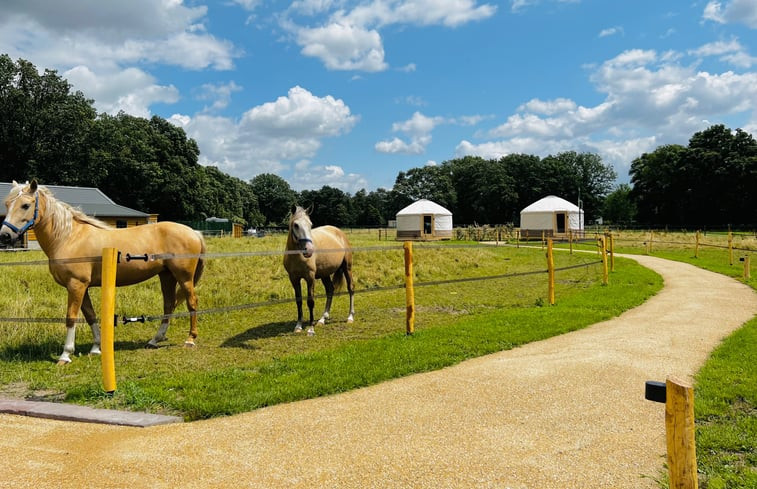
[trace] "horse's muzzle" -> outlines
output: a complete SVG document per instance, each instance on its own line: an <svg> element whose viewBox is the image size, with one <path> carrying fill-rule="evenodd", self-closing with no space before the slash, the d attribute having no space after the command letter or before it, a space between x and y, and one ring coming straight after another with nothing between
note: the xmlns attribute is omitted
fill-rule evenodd
<svg viewBox="0 0 757 489"><path fill-rule="evenodd" d="M14 237L7 231L1 231L0 234L0 244L5 245L7 245L13 243L14 239Z"/></svg>
<svg viewBox="0 0 757 489"><path fill-rule="evenodd" d="M314 247L311 241L309 240L301 240L300 244L301 246L302 253L305 258L309 258L313 255L314 251Z"/></svg>

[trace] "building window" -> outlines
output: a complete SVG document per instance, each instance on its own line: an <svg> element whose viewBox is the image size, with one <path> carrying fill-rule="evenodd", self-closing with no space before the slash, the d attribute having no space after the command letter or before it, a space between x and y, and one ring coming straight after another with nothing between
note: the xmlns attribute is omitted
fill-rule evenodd
<svg viewBox="0 0 757 489"><path fill-rule="evenodd" d="M126 228L127 226L127 221L123 220L116 220L116 227L119 228Z"/></svg>

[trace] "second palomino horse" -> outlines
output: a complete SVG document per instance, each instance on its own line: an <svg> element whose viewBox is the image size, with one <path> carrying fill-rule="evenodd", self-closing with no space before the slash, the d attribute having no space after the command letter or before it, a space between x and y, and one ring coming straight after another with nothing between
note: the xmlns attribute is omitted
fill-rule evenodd
<svg viewBox="0 0 757 489"><path fill-rule="evenodd" d="M298 314L295 332L302 331L303 314L301 280L304 279L307 285L307 303L309 311L309 320L308 335L314 335L314 318L313 314L315 281L320 278L326 290L326 309L317 324L323 325L329 317L334 291L346 282L349 298L349 309L348 324L354 321L354 284L352 274L352 253L347 237L339 228L327 225L314 228L307 212L299 206L293 206L292 208L286 247L287 252L284 257L284 265L295 292Z"/></svg>

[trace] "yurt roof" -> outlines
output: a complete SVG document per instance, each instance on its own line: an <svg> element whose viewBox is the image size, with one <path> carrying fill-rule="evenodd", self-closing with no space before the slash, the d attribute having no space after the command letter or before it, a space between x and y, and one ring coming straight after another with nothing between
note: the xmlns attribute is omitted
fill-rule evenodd
<svg viewBox="0 0 757 489"><path fill-rule="evenodd" d="M531 204L523 209L520 213L539 212L568 211L573 212L577 212L580 210L578 206L562 198L553 195L549 195Z"/></svg>
<svg viewBox="0 0 757 489"><path fill-rule="evenodd" d="M397 212L396 216L409 215L431 214L435 215L453 215L450 211L438 204L429 200L421 199Z"/></svg>

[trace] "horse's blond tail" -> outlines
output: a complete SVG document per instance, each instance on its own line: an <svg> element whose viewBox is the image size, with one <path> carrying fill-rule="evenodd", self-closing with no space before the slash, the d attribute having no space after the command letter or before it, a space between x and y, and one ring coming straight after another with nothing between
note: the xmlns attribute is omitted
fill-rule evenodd
<svg viewBox="0 0 757 489"><path fill-rule="evenodd" d="M344 272L345 264L343 263L337 270L332 277L332 282L334 286L334 290L337 292L341 291L345 285L346 281Z"/></svg>

